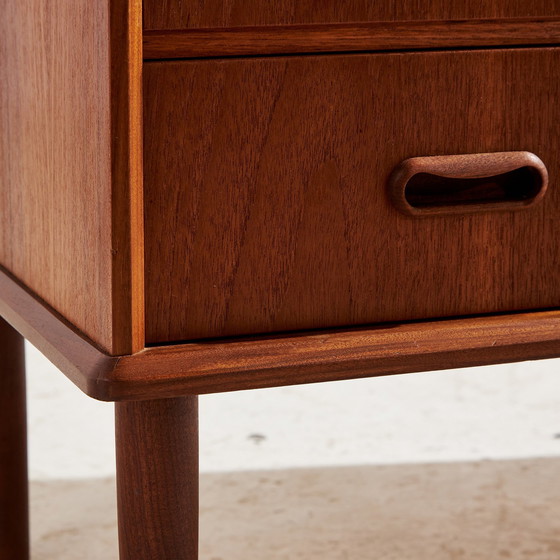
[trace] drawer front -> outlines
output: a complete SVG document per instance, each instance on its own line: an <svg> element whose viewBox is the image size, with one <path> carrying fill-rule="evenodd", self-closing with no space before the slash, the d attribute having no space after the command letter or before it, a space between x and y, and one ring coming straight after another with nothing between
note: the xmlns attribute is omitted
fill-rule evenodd
<svg viewBox="0 0 560 560"><path fill-rule="evenodd" d="M146 63L144 77L145 121L146 322L148 342L155 342L306 329L555 307L560 306L560 197L557 184L560 148L560 48L423 53L315 56ZM401 212L387 192L392 171L405 159L418 156L516 151L525 150L538 155L548 167L548 192L538 204L522 209L411 215Z"/></svg>
<svg viewBox="0 0 560 560"><path fill-rule="evenodd" d="M447 20L501 18L516 18L560 15L560 5L557 0L472 0L461 2L445 0L432 0L423 2L355 0L350 1L332 0L249 0L206 0L195 2L188 0L144 0L143 5L144 28L148 30L239 27L246 26L365 22L392 21Z"/></svg>

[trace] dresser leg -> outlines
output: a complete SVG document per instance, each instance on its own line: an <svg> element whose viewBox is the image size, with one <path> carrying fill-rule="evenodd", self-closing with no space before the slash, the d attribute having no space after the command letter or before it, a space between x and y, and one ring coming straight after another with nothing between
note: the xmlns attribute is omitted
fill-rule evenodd
<svg viewBox="0 0 560 560"><path fill-rule="evenodd" d="M198 560L198 396L185 397L145 401L116 403L116 435L117 483L120 560Z"/></svg>
<svg viewBox="0 0 560 560"><path fill-rule="evenodd" d="M29 560L28 488L27 465L26 401L25 374L24 338L0 317L0 559Z"/></svg>

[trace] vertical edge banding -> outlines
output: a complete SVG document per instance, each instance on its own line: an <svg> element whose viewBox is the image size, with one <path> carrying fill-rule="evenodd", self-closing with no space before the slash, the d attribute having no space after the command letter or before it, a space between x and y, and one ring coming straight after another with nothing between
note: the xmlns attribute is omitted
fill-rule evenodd
<svg viewBox="0 0 560 560"><path fill-rule="evenodd" d="M113 355L134 353L144 348L144 287L142 157L142 13L141 0L110 0L110 6L111 108L112 188L112 279Z"/></svg>

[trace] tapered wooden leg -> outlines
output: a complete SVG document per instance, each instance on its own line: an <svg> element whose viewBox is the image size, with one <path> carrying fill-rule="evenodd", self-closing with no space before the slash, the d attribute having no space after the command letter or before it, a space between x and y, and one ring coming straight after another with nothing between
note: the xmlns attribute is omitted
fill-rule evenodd
<svg viewBox="0 0 560 560"><path fill-rule="evenodd" d="M0 318L0 558L8 560L29 560L28 491L27 462L26 404L24 345L24 339L10 325Z"/></svg>
<svg viewBox="0 0 560 560"><path fill-rule="evenodd" d="M136 402L116 403L117 489L118 503L120 560L198 560L198 401L196 396L178 398Z"/></svg>

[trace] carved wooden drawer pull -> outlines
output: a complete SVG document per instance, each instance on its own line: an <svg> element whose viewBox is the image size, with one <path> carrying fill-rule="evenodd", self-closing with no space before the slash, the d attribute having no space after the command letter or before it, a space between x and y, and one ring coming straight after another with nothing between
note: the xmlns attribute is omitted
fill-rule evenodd
<svg viewBox="0 0 560 560"><path fill-rule="evenodd" d="M544 164L535 154L524 151L421 157L415 157L404 160L392 173L389 183L390 195L394 204L401 212L414 216L455 213L478 212L492 210L512 210L530 207L539 201L545 194L548 183L548 173Z"/></svg>

